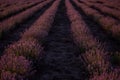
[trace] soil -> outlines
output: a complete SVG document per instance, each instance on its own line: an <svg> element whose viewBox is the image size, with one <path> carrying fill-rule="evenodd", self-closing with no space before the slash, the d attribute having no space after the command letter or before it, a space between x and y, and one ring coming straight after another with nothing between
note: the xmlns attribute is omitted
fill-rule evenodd
<svg viewBox="0 0 120 80"><path fill-rule="evenodd" d="M45 41L43 45L44 47L45 55L41 61L40 66L36 74L38 76L32 79L39 80L85 80L88 76L85 74L87 73L84 66L83 67L83 62L82 62L76 57L79 57L75 54L81 54L78 47L74 42L71 31L70 22L66 13L65 1L63 0L61 0L61 2L59 6L58 10L56 14L54 22L50 30L48 35L45 39Z"/></svg>

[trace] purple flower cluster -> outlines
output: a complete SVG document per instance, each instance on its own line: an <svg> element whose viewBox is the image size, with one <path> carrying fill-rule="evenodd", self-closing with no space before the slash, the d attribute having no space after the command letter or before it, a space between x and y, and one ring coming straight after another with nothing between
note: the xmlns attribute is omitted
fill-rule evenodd
<svg viewBox="0 0 120 80"><path fill-rule="evenodd" d="M88 66L87 67L89 71L90 72L92 73L90 74L95 74L93 73L98 74L100 74L108 70L108 65L110 64L106 63L108 62L103 59L105 59L105 55L104 51L98 50L100 49L94 49L96 50L92 50L86 51L86 53L82 55L84 59L85 63L86 61Z"/></svg>
<svg viewBox="0 0 120 80"><path fill-rule="evenodd" d="M8 49L6 49L5 53L14 54L17 56L22 56L26 57L26 58L31 60L34 59L38 59L39 57L39 56L43 55L41 54L43 49L42 48L38 43L36 40L32 39L33 40L22 40L18 42L17 41L14 45L10 45Z"/></svg>
<svg viewBox="0 0 120 80"><path fill-rule="evenodd" d="M117 71L113 71L115 72L107 72L109 73L105 72L104 72L100 75L94 74L96 75L92 76L94 77L89 80L120 80L120 74L119 76Z"/></svg>
<svg viewBox="0 0 120 80"><path fill-rule="evenodd" d="M0 74L1 74L1 78L0 76L1 80L17 80L15 79L16 75L15 73L12 73L8 71L2 71ZM22 78L20 79L22 80Z"/></svg>
<svg viewBox="0 0 120 80"><path fill-rule="evenodd" d="M27 76L28 71L29 73L31 69L30 65L31 67L31 62L27 60L27 59L22 56L15 56L15 54L6 54L2 56L0 62L0 71L1 77L5 77L1 75L6 75L6 79L7 77L11 78L10 77L12 78L18 75L19 76L21 76L21 78L25 76L26 74ZM10 76L11 77L8 76L9 74Z"/></svg>

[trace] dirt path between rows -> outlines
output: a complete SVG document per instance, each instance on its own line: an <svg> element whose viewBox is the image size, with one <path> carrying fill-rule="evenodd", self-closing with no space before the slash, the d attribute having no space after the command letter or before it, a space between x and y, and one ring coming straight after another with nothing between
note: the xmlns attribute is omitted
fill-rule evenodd
<svg viewBox="0 0 120 80"><path fill-rule="evenodd" d="M84 64L76 58L79 57L75 54L80 54L79 49L74 42L72 36L70 28L70 22L68 18L66 13L66 9L64 0L62 0L60 4L57 12L55 18L54 22L47 37L45 39L45 43L43 44L45 53L45 56L41 62L40 70L38 72L38 76L40 76L35 78L38 78L34 80L85 80L85 74L86 74L84 69L85 69L82 65Z"/></svg>

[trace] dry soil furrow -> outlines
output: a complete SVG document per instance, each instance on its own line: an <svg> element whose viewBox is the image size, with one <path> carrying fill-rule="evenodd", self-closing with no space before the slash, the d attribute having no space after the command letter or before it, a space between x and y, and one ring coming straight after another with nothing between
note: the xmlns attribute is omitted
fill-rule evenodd
<svg viewBox="0 0 120 80"><path fill-rule="evenodd" d="M79 53L80 55L79 49L74 42L72 36L71 31L70 22L68 18L66 13L66 9L64 0L61 0L61 2L59 6L58 10L56 14L54 22L47 37L46 36L45 41L43 45L44 47L45 55L41 61L41 65L39 71L37 72L40 72L38 79L35 80L84 80L85 74L84 75L85 71L83 66L80 66L84 64L81 61L77 60L77 56L74 54Z"/></svg>

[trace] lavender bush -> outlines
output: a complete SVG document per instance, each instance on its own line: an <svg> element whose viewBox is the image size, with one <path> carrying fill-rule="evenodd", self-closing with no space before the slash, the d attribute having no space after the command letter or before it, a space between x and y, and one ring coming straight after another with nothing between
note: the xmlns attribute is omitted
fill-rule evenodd
<svg viewBox="0 0 120 80"><path fill-rule="evenodd" d="M16 76L23 76L23 77L27 75L28 75L29 71L30 73L31 67L31 62L27 60L25 60L27 59L22 56L15 56L15 54L6 54L2 56L0 62L0 75L3 76L1 75L7 75L5 76L10 75L10 77L14 77L15 75L12 74L16 74ZM5 73L5 74L2 72L6 72L5 71L11 72L9 73ZM11 75L9 74L11 73Z"/></svg>
<svg viewBox="0 0 120 80"><path fill-rule="evenodd" d="M7 53L14 54L17 56L23 56L27 58L27 59L34 60L39 58L42 54L42 52L43 48L39 45L37 41L33 39L29 40L22 40L18 42L17 42L14 44L9 46L8 50L7 48L5 52Z"/></svg>

